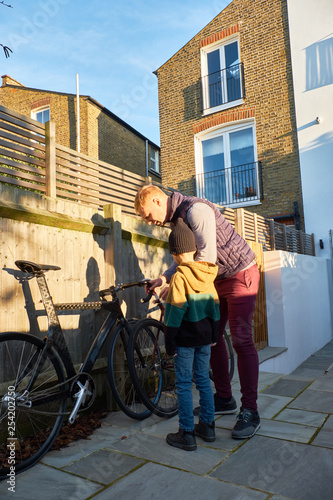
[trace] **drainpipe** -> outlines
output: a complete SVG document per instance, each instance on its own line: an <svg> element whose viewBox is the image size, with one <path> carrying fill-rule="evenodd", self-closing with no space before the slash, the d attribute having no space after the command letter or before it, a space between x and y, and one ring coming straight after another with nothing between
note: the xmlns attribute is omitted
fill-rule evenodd
<svg viewBox="0 0 333 500"><path fill-rule="evenodd" d="M80 75L76 74L76 95L77 115L77 120L76 124L77 132L77 151L80 152L80 111L79 92L79 76Z"/></svg>
<svg viewBox="0 0 333 500"><path fill-rule="evenodd" d="M148 165L149 165L148 161L149 147L148 141L146 138L146 167L145 176L148 177Z"/></svg>

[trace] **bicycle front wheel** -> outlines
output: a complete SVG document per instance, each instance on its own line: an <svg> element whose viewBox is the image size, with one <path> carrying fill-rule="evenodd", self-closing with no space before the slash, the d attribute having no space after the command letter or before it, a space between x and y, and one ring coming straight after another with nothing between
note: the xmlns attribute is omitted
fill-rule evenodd
<svg viewBox="0 0 333 500"><path fill-rule="evenodd" d="M63 422L67 396L65 375L58 355L54 349L45 349L45 342L33 335L21 333L1 333L0 338L0 480L8 479L9 474L22 472L36 464L51 447L59 432Z"/></svg>
<svg viewBox="0 0 333 500"><path fill-rule="evenodd" d="M143 404L133 384L128 365L127 354L128 339L129 335L124 327L121 323L115 331L111 339L108 365L110 386L115 400L122 411L128 416L133 419L142 420L151 415L151 411ZM129 321L130 326L133 327L134 321Z"/></svg>
<svg viewBox="0 0 333 500"><path fill-rule="evenodd" d="M151 318L147 318L138 322L130 337L128 349L128 356L130 373L134 384L141 399L144 403L152 412L161 417L172 417L178 413L175 379L174 364L173 357L168 357L165 348L163 324L160 322Z"/></svg>

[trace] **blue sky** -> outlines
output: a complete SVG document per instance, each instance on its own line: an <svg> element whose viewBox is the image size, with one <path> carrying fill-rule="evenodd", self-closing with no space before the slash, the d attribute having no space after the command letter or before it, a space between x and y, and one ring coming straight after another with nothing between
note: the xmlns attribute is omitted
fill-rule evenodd
<svg viewBox="0 0 333 500"><path fill-rule="evenodd" d="M0 52L1 75L7 74L29 87L72 93L76 92L75 74L79 74L80 93L94 98L155 143L159 144L157 77L152 72L164 63L229 4L231 0L213 0L207 3L200 0L97 0L41 0L37 1L5 0L13 9L0 5L0 43L12 47L13 53L7 60Z"/></svg>

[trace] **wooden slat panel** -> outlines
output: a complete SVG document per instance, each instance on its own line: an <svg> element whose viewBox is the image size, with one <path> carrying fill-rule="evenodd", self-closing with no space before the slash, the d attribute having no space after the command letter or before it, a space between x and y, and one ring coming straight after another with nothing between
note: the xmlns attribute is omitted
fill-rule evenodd
<svg viewBox="0 0 333 500"><path fill-rule="evenodd" d="M0 182L2 182L5 184L9 184L17 186L24 188L26 188L29 190L33 190L45 193L46 189L45 185L41 184L35 184L31 182L27 182L17 179L10 177L6 177L0 176Z"/></svg>
<svg viewBox="0 0 333 500"><path fill-rule="evenodd" d="M38 142L38 136L35 136L34 140L33 141L14 134L8 132L2 131L0 136L12 142L22 144L32 148L35 149L45 152L45 145Z"/></svg>
<svg viewBox="0 0 333 500"><path fill-rule="evenodd" d="M32 140L36 140L36 136L39 142L45 143L45 136L41 135L42 134L37 134L16 126L14 126L1 120L0 121L0 128L3 129L7 130L17 135L20 135L27 138Z"/></svg>
<svg viewBox="0 0 333 500"><path fill-rule="evenodd" d="M90 163L100 166L104 171L109 172L111 168L112 171L120 173L127 176L132 179L143 182L144 178L140 175L120 168L97 159L88 156L82 153L79 153L75 151L65 147L58 144L56 146L56 155L61 157L60 152L64 152L69 153L70 159L74 158L73 157L73 153L76 158L79 158L76 163L80 163L80 159L86 160ZM64 159L69 159L68 156Z"/></svg>
<svg viewBox="0 0 333 500"><path fill-rule="evenodd" d="M42 172L44 171L38 171L37 169L31 170L37 174L35 175L24 172L26 171L24 170L29 171L28 169L16 170L0 166L0 173L15 177L21 178L26 180L30 180L38 182L42 182L45 183L45 173Z"/></svg>
<svg viewBox="0 0 333 500"><path fill-rule="evenodd" d="M265 282L264 276L263 253L263 248L261 244L253 241L247 241L249 245L256 254L256 261L260 274L259 290L258 291L253 321L254 338L254 342L256 346L257 350L261 350L268 345L268 339L267 316L266 305Z"/></svg>
<svg viewBox="0 0 333 500"><path fill-rule="evenodd" d="M22 153L44 159L45 157L45 153L37 150L34 148L29 148L0 139L0 146L5 147L3 148L8 148L9 150L18 151ZM7 152L6 156L10 156Z"/></svg>
<svg viewBox="0 0 333 500"><path fill-rule="evenodd" d="M0 105L0 118L8 122L39 134L45 135L45 125L41 123L26 116L4 107Z"/></svg>
<svg viewBox="0 0 333 500"><path fill-rule="evenodd" d="M6 150L0 148L0 165L3 164L20 170L20 169L32 171L31 169L35 170L40 173L41 169L45 170L45 162L32 157L27 158L25 155L19 155L15 154L15 157L22 160L22 163L3 156L4 153L11 153ZM30 166L30 164L36 165L39 169L33 166ZM14 157L12 153L10 157Z"/></svg>

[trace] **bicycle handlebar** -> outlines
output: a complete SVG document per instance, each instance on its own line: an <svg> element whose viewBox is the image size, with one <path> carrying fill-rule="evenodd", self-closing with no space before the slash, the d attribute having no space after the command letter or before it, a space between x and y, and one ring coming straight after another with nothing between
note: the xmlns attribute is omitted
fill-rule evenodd
<svg viewBox="0 0 333 500"><path fill-rule="evenodd" d="M102 290L99 291L100 298L102 298L102 299L107 295L111 295L116 294L120 291L124 290L124 289L136 286L141 287L145 286L149 286L150 280L148 279L143 279L143 280L135 282L125 284L121 284L110 286L109 288Z"/></svg>

